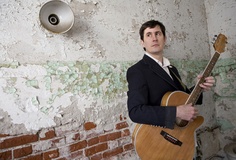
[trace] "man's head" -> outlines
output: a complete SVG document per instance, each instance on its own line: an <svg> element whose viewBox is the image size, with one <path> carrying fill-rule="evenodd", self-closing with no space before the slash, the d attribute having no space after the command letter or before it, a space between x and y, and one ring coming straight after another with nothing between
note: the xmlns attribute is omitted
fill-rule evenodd
<svg viewBox="0 0 236 160"><path fill-rule="evenodd" d="M144 36L144 32L146 28L153 28L157 26L159 26L165 38L166 36L166 31L165 26L160 22L155 20L152 20L145 22L141 27L139 31L140 37L140 38L143 42Z"/></svg>
<svg viewBox="0 0 236 160"><path fill-rule="evenodd" d="M141 43L143 47L144 50L148 53L154 56L161 55L163 54L163 52L166 40L165 26L160 22L158 21L152 20L144 23L141 27L139 32L140 34Z"/></svg>

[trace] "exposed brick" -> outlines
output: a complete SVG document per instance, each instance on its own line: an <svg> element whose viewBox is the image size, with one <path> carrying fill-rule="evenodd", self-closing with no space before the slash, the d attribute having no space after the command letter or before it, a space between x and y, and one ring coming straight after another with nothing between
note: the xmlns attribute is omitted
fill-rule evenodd
<svg viewBox="0 0 236 160"><path fill-rule="evenodd" d="M88 122L84 124L84 129L86 130L90 130L94 128L96 128L96 124L95 124L92 122Z"/></svg>
<svg viewBox="0 0 236 160"><path fill-rule="evenodd" d="M121 136L124 137L131 135L130 134L130 130L129 129L125 129L124 131L123 129Z"/></svg>
<svg viewBox="0 0 236 160"><path fill-rule="evenodd" d="M38 155L34 155L24 158L20 159L22 160L42 160L43 158L42 154L36 154Z"/></svg>
<svg viewBox="0 0 236 160"><path fill-rule="evenodd" d="M120 121L128 119L125 117L123 117L123 115L120 115Z"/></svg>
<svg viewBox="0 0 236 160"><path fill-rule="evenodd" d="M0 138L10 136L7 134L0 134Z"/></svg>
<svg viewBox="0 0 236 160"><path fill-rule="evenodd" d="M4 140L4 141L0 143L0 149L4 149L13 147L23 145L30 143L35 142L38 140L38 136L36 135L22 135L24 136L20 136L8 138Z"/></svg>
<svg viewBox="0 0 236 160"><path fill-rule="evenodd" d="M130 144L126 144L124 147L124 151L126 151L134 149L134 146L131 142Z"/></svg>
<svg viewBox="0 0 236 160"><path fill-rule="evenodd" d="M90 148L85 149L85 154L86 156L90 156L96 154L95 146Z"/></svg>
<svg viewBox="0 0 236 160"><path fill-rule="evenodd" d="M123 119L123 116L121 114L120 116L120 121L124 120Z"/></svg>
<svg viewBox="0 0 236 160"><path fill-rule="evenodd" d="M103 154L98 154L93 156L89 159L92 160L101 160L103 158L102 155Z"/></svg>
<svg viewBox="0 0 236 160"><path fill-rule="evenodd" d="M53 150L43 153L43 156L44 160L51 160L51 159L59 157L59 153L58 149L54 149L56 150Z"/></svg>
<svg viewBox="0 0 236 160"><path fill-rule="evenodd" d="M1 152L0 150L0 160L11 160L12 158L12 152L11 151L7 151Z"/></svg>
<svg viewBox="0 0 236 160"><path fill-rule="evenodd" d="M108 134L107 138L109 139L107 140L113 140L117 139L121 137L121 132L116 132Z"/></svg>
<svg viewBox="0 0 236 160"><path fill-rule="evenodd" d="M40 140L45 140L54 138L56 135L54 130L49 130L49 131L45 133L45 137L43 137L41 138L40 136Z"/></svg>
<svg viewBox="0 0 236 160"><path fill-rule="evenodd" d="M128 126L127 122L123 122L116 124L116 128L117 130L125 128L129 127Z"/></svg>
<svg viewBox="0 0 236 160"><path fill-rule="evenodd" d="M72 139L75 141L78 140L80 140L80 133L75 133Z"/></svg>
<svg viewBox="0 0 236 160"><path fill-rule="evenodd" d="M73 152L84 148L87 147L87 142L88 141L84 140L83 141L75 143L75 144L70 145L70 152Z"/></svg>
<svg viewBox="0 0 236 160"><path fill-rule="evenodd" d="M102 135L97 138L99 138L99 142L104 142L108 141L108 135Z"/></svg>
<svg viewBox="0 0 236 160"><path fill-rule="evenodd" d="M99 139L100 138L97 137L87 140L88 142L88 146L91 146L95 144L99 143Z"/></svg>
<svg viewBox="0 0 236 160"><path fill-rule="evenodd" d="M123 152L123 148L121 147L119 147L112 150L108 151L107 151L103 153L103 158L106 158L114 156L119 154Z"/></svg>
<svg viewBox="0 0 236 160"><path fill-rule="evenodd" d="M18 158L26 156L32 154L32 146L31 145L26 147L25 147L17 149L16 148L13 152L14 156L14 158Z"/></svg>
<svg viewBox="0 0 236 160"><path fill-rule="evenodd" d="M104 144L100 144L96 146L95 145L95 149L96 153L107 150L108 148L108 144L106 143L102 143Z"/></svg>
<svg viewBox="0 0 236 160"><path fill-rule="evenodd" d="M104 144L99 144L90 148L85 149L85 154L86 156L90 156L100 152L103 151L107 150L108 148L108 144L106 143L102 143Z"/></svg>
<svg viewBox="0 0 236 160"><path fill-rule="evenodd" d="M97 138L99 138L99 142L105 142L110 140L114 140L120 138L121 136L121 132L119 131L120 132L109 133L111 134L102 135Z"/></svg>

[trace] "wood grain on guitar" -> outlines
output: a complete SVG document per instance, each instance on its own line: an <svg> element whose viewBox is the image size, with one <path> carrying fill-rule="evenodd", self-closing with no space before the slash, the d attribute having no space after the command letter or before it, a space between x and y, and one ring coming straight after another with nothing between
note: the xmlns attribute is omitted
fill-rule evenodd
<svg viewBox="0 0 236 160"><path fill-rule="evenodd" d="M137 153L142 160L192 160L195 152L195 143L194 134L197 128L199 128L204 121L204 119L202 116L198 116L193 122L189 122L181 119L176 119L176 124L174 129L163 128L145 124L137 124L132 135L132 139ZM171 106L177 106L191 103L194 105L197 101L202 92L202 90L199 84L204 82L204 79L209 76L218 59L220 54L224 52L227 38L224 34L219 34L214 44L215 53L209 62L204 71L201 79L197 83L190 95L181 91L168 92L163 96L161 105L166 107Z"/></svg>

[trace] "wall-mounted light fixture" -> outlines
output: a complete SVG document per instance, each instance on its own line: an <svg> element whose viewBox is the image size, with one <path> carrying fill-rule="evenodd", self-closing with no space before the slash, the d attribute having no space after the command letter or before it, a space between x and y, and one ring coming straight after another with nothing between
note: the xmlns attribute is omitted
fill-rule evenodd
<svg viewBox="0 0 236 160"><path fill-rule="evenodd" d="M57 33L64 33L71 29L74 23L74 16L73 12L69 6L64 2L56 0L52 0L44 4L40 10L39 17L41 23L43 27L52 32Z"/></svg>

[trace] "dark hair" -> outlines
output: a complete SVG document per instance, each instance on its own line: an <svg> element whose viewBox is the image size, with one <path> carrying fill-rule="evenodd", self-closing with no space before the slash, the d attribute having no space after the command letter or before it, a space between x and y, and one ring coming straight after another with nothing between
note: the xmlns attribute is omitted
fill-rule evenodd
<svg viewBox="0 0 236 160"><path fill-rule="evenodd" d="M160 26L160 28L165 38L166 34L165 32L166 32L165 26L160 22L156 20L151 20L149 21L148 21L143 24L142 25L139 31L141 41L142 39L143 41L144 35L144 30L147 28L153 28L157 26Z"/></svg>

